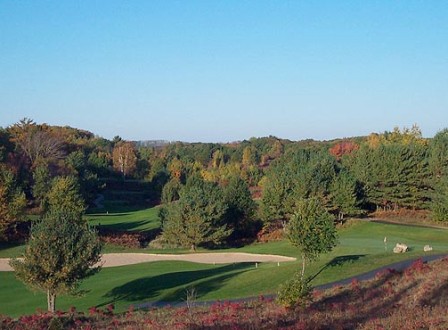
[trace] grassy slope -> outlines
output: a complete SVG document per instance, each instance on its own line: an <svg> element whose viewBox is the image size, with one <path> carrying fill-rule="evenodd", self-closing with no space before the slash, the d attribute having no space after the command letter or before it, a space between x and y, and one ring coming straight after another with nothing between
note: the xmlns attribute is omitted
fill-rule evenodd
<svg viewBox="0 0 448 330"><path fill-rule="evenodd" d="M86 215L87 220L93 225L100 225L108 229L124 231L147 231L159 228L160 226L160 221L158 216L159 208L155 207L145 209L136 211L113 213L99 213Z"/></svg>
<svg viewBox="0 0 448 330"><path fill-rule="evenodd" d="M275 292L279 284L289 278L300 267L299 262L279 264L262 264L257 268L252 264L224 265L204 265L181 262L158 262L123 267L105 268L98 274L84 281L81 288L91 291L83 297L62 297L58 302L58 308L65 309L72 305L84 310L91 306L108 304L114 302L119 310L124 310L130 304L148 301L178 301L185 298L185 288L194 286L199 293L198 300L208 300L244 297ZM439 229L422 228L363 222L357 222L340 230L340 243L333 252L323 256L308 268L307 273L311 275L318 274L312 284L326 283L364 272L397 261L423 255L423 245L431 244L437 253L448 252L448 231ZM17 280L11 272L0 272L0 291L2 295L0 302L0 313L14 315L34 312L36 307L45 308L46 303L44 294L32 294ZM225 252L235 251L257 253L278 254L298 257L297 251L286 241L263 244L255 244L242 248L225 250ZM395 242L404 242L412 248L412 252L402 255L392 254L391 250ZM388 251L385 251L384 236L388 236ZM17 252L20 247L15 247L9 251ZM160 252L158 251L144 250L148 252Z"/></svg>

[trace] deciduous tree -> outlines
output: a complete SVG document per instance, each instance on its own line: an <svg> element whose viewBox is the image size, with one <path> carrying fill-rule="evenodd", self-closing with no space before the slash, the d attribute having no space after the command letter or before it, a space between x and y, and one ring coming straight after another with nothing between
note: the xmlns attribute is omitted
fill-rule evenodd
<svg viewBox="0 0 448 330"><path fill-rule="evenodd" d="M136 168L137 162L137 154L136 149L133 143L129 142L120 141L115 144L113 151L113 167L117 170L122 174L124 179L127 175L131 175Z"/></svg>
<svg viewBox="0 0 448 330"><path fill-rule="evenodd" d="M305 279L305 268L306 262L317 259L321 253L329 252L336 244L336 232L332 216L328 213L317 198L303 199L298 202L296 212L292 217L287 227L287 236L292 244L299 249L302 257L302 269L300 273L298 272L289 280L280 287L277 298L280 303L290 307L296 305L297 303L304 304L308 301L310 293L309 279Z"/></svg>
<svg viewBox="0 0 448 330"><path fill-rule="evenodd" d="M37 125L32 119L25 118L8 128L12 138L13 142L17 144L22 151L29 159L32 166L35 166L38 161L56 159L60 158L64 155L63 146L63 141L49 131L44 128L49 126Z"/></svg>
<svg viewBox="0 0 448 330"><path fill-rule="evenodd" d="M286 228L287 236L292 245L296 247L301 251L302 262L301 278L303 282L305 271L305 266L307 261L316 260L320 254L328 252L336 245L337 237L333 216L328 213L318 198L311 198L298 201L296 211L290 220Z"/></svg>
<svg viewBox="0 0 448 330"><path fill-rule="evenodd" d="M0 239L6 239L6 230L16 222L20 221L26 206L26 199L24 193L16 183L14 175L2 164L0 164Z"/></svg>

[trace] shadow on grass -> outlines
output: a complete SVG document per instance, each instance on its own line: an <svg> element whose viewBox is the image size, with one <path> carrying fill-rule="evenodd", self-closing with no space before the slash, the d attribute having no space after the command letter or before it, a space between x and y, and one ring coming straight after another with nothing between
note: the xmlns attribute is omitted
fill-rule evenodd
<svg viewBox="0 0 448 330"><path fill-rule="evenodd" d="M148 301L160 295L156 302L168 302L185 301L186 288L194 286L200 296L219 288L228 280L237 275L253 268L253 264L249 263L238 263L205 270L176 272L150 277L145 277L134 280L117 287L106 293L104 297L110 298L110 300L96 307L99 307L119 301L136 302L140 302ZM172 293L163 294L164 290L175 289Z"/></svg>
<svg viewBox="0 0 448 330"><path fill-rule="evenodd" d="M362 254L358 255L351 255L339 256L334 258L330 261L315 274L309 277L309 281L311 281L315 279L318 275L328 268L339 266L342 266L349 263L352 263L366 256L365 254Z"/></svg>
<svg viewBox="0 0 448 330"><path fill-rule="evenodd" d="M310 307L311 310L324 311L332 310L332 316L320 323L319 328L327 329L334 328L339 328L335 325L343 324L345 329L356 329L360 325L373 318L380 318L390 311L397 308L397 304L405 298L409 292L416 288L421 282L421 280L417 280L412 283L405 284L398 287L394 281L398 273L394 272L389 272L376 280L360 286L356 282L351 285L346 287L341 291L313 302ZM390 294L387 289L393 286L397 288Z"/></svg>
<svg viewBox="0 0 448 330"><path fill-rule="evenodd" d="M142 229L138 229L150 225L153 227L154 222L150 220L141 220L139 221L126 221L115 223L110 224L104 223L99 222L95 227L101 232L130 232L137 231L143 233L147 232L152 231L159 228Z"/></svg>
<svg viewBox="0 0 448 330"><path fill-rule="evenodd" d="M86 212L86 215L91 216L97 216L99 215L110 216L114 214L122 216L127 214L131 212L141 211L155 206L155 203L146 204L148 203L140 204L136 204L124 203L127 205L120 205L123 201L111 201L107 200L109 201L105 201L103 207L89 207ZM106 214L107 211L110 214Z"/></svg>
<svg viewBox="0 0 448 330"><path fill-rule="evenodd" d="M23 243L19 242L1 242L0 240L0 250L13 248L18 247L23 245Z"/></svg>
<svg viewBox="0 0 448 330"><path fill-rule="evenodd" d="M93 213L92 214L88 214L89 217L91 217L96 220L96 218L103 218L118 217L127 216L131 214L130 212L123 212L121 213L113 213L109 214L101 213L97 214Z"/></svg>

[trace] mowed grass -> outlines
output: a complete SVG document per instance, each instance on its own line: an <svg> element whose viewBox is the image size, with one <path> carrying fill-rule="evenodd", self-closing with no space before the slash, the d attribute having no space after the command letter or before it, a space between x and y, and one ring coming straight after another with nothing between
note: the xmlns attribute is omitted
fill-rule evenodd
<svg viewBox="0 0 448 330"><path fill-rule="evenodd" d="M291 277L301 266L299 261L283 263L266 263L257 265L253 263L218 265L208 265L183 262L158 262L111 268L105 268L99 273L83 282L81 289L90 291L82 297L61 297L57 302L58 308L64 310L74 305L81 311L93 306L104 306L110 303L114 303L118 311L126 310L130 304L141 304L147 302L169 301L178 302L186 299L186 289L194 287L198 294L197 297L200 301L238 298L275 293L279 285ZM331 282L365 272L391 263L424 255L423 246L427 244L434 246L434 253L448 253L448 230L355 221L347 227L339 229L339 244L331 253L321 256L320 260L311 264L307 269L307 274L311 276L316 275L312 283L316 285ZM34 294L29 292L22 283L15 279L13 272L0 272L0 291L2 295L0 302L0 313L15 316L32 313L38 308L45 309L46 303L45 293ZM256 244L236 249L228 249L214 252L241 252L275 254L299 257L298 251L286 241ZM402 242L411 247L411 252L404 254L393 254L392 249L396 242ZM384 237L387 237L387 248L384 243ZM158 252L145 249L141 252Z"/></svg>
<svg viewBox="0 0 448 330"><path fill-rule="evenodd" d="M111 230L124 231L148 231L160 228L160 220L158 215L159 211L159 207L153 207L135 211L111 213L101 213L89 214L85 216L91 225L96 226L101 225L101 227Z"/></svg>
<svg viewBox="0 0 448 330"><path fill-rule="evenodd" d="M97 226L101 225L101 227L109 230L138 232L142 232L154 230L160 228L160 220L158 216L159 210L158 206L135 211L111 213L95 213L85 215L85 218L91 226ZM21 244L0 242L0 258L4 258L17 257L24 253L25 249L25 245ZM117 246L107 245L106 244L104 252L142 252L138 249L129 249Z"/></svg>

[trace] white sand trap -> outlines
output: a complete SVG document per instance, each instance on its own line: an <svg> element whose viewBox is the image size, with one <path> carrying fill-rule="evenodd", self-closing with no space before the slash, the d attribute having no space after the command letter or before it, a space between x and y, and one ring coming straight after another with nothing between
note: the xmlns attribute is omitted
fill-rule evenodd
<svg viewBox="0 0 448 330"><path fill-rule="evenodd" d="M156 254L134 253L111 253L109 254L103 254L101 262L103 263L103 267L112 267L136 264L141 263L159 261L185 261L197 263L214 264L222 264L248 262L282 262L295 261L296 258L274 255L242 253L204 253L182 254L177 255L173 254ZM12 271L12 269L9 265L9 258L0 258L0 271Z"/></svg>

